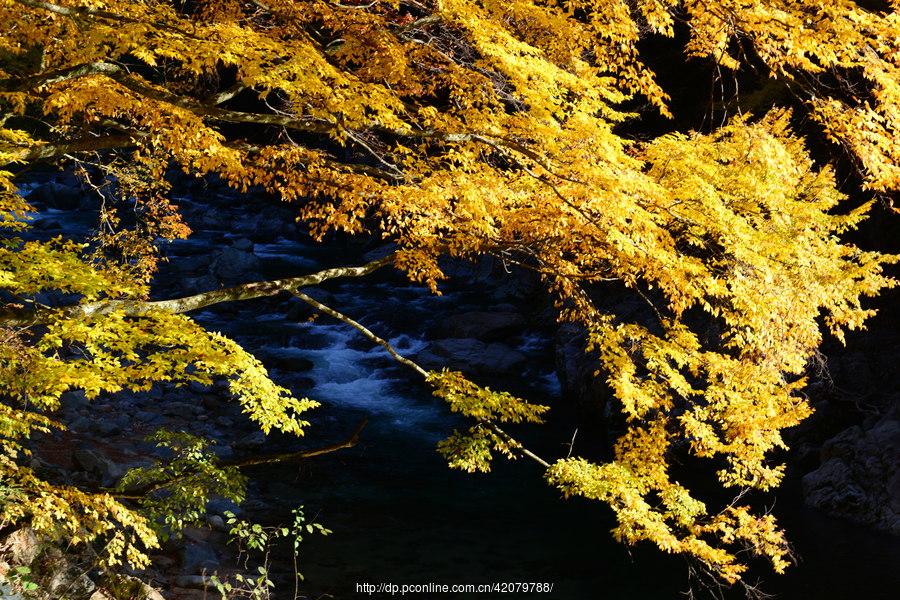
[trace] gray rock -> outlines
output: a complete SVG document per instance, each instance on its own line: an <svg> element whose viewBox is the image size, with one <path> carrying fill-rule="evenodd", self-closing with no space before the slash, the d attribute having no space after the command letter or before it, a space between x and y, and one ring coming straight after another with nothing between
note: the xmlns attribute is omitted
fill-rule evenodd
<svg viewBox="0 0 900 600"><path fill-rule="evenodd" d="M194 573L199 573L205 570L210 571L215 570L218 566L220 561L214 550L208 544L189 541L179 550L179 556L183 571Z"/></svg>
<svg viewBox="0 0 900 600"><path fill-rule="evenodd" d="M54 219L39 218L33 221L32 228L47 232L62 232L63 228L62 224L58 221Z"/></svg>
<svg viewBox="0 0 900 600"><path fill-rule="evenodd" d="M78 208L86 195L75 185L69 185L55 181L51 181L33 190L28 197L30 202L38 202L43 203L49 206L66 210Z"/></svg>
<svg viewBox="0 0 900 600"><path fill-rule="evenodd" d="M805 498L808 503L819 508L827 508L829 512L864 517L867 509L865 492L854 482L853 472L847 463L841 458L831 458L814 471L804 476L802 482Z"/></svg>
<svg viewBox="0 0 900 600"><path fill-rule="evenodd" d="M217 531L226 532L228 531L228 527L226 525L224 520L221 516L213 514L214 515L208 515L206 519L211 528Z"/></svg>
<svg viewBox="0 0 900 600"><path fill-rule="evenodd" d="M294 215L282 206L265 206L258 210L253 215L239 221L234 228L242 230L255 240L272 240L284 234L288 234L296 228L293 223Z"/></svg>
<svg viewBox="0 0 900 600"><path fill-rule="evenodd" d="M86 398L84 392L80 390L76 391L71 391L63 393L60 398L61 406L77 410L87 408L90 403Z"/></svg>
<svg viewBox="0 0 900 600"><path fill-rule="evenodd" d="M173 267L183 274L190 273L201 273L208 269L212 262L212 257L206 254L180 257L172 261Z"/></svg>
<svg viewBox="0 0 900 600"><path fill-rule="evenodd" d="M238 280L246 280L259 279L258 271L261 265L260 259L250 252L233 247L227 247L222 249L213 262L211 268L212 273L220 279L227 282L232 282Z"/></svg>
<svg viewBox="0 0 900 600"><path fill-rule="evenodd" d="M241 439L234 444L237 449L248 450L257 449L263 446L266 442L266 437L264 433L260 431L254 431Z"/></svg>
<svg viewBox="0 0 900 600"><path fill-rule="evenodd" d="M863 430L860 426L852 426L827 441L823 444L820 452L822 461L825 462L832 458L852 459L865 434Z"/></svg>
<svg viewBox="0 0 900 600"><path fill-rule="evenodd" d="M111 416L111 421L123 430L128 428L132 423L132 419L130 407L122 407L129 409L119 413L112 417Z"/></svg>
<svg viewBox="0 0 900 600"><path fill-rule="evenodd" d="M71 429L76 431L85 432L91 430L95 424L92 420L82 416L73 421L70 426Z"/></svg>
<svg viewBox="0 0 900 600"><path fill-rule="evenodd" d="M373 249L363 254L362 261L365 262L369 262L384 258L397 250L397 245L394 243L388 243Z"/></svg>
<svg viewBox="0 0 900 600"><path fill-rule="evenodd" d="M823 444L821 454L823 462L817 469L805 475L802 480L804 498L807 504L836 516L847 518L895 533L900 535L900 421L889 416L877 422L868 430L855 426L847 429Z"/></svg>
<svg viewBox="0 0 900 600"><path fill-rule="evenodd" d="M185 278L183 281L183 286L186 292L191 293L197 293L214 290L220 287L218 280L214 276L207 274L202 276L194 278Z"/></svg>
<svg viewBox="0 0 900 600"><path fill-rule="evenodd" d="M221 396L217 394L206 394L201 397L201 403L205 409L217 409L231 400Z"/></svg>
<svg viewBox="0 0 900 600"><path fill-rule="evenodd" d="M234 452L230 446L226 445L220 443L212 446L210 450L220 459L226 460L230 458L234 455Z"/></svg>
<svg viewBox="0 0 900 600"><path fill-rule="evenodd" d="M188 383L187 387L190 391L198 394L202 394L208 392L210 386L197 381L192 381Z"/></svg>
<svg viewBox="0 0 900 600"><path fill-rule="evenodd" d="M209 514L224 515L225 512L229 512L239 516L242 513L242 509L240 505L230 500L220 498L216 498L207 502L206 509Z"/></svg>
<svg viewBox="0 0 900 600"><path fill-rule="evenodd" d="M94 422L94 431L103 437L107 437L117 435L121 433L123 428L116 419L110 418L103 418Z"/></svg>
<svg viewBox="0 0 900 600"><path fill-rule="evenodd" d="M151 561L154 566L165 570L170 568L174 566L177 561L170 557L164 554L155 554L150 556Z"/></svg>
<svg viewBox="0 0 900 600"><path fill-rule="evenodd" d="M90 449L84 448L76 448L73 453L73 458L78 465L86 471L100 476L104 485L108 486L114 484L124 474L124 468L100 453Z"/></svg>
<svg viewBox="0 0 900 600"><path fill-rule="evenodd" d="M83 572L64 561L63 561L51 576L46 584L46 589L49 593L51 598L82 598L90 596L95 590L96 586L92 580Z"/></svg>
<svg viewBox="0 0 900 600"><path fill-rule="evenodd" d="M148 411L138 411L134 413L135 419L147 423L149 423L162 420L162 417L156 413Z"/></svg>
<svg viewBox="0 0 900 600"><path fill-rule="evenodd" d="M192 419L194 415L200 412L200 408L194 404L182 402L166 402L161 408L163 414L184 419Z"/></svg>
<svg viewBox="0 0 900 600"><path fill-rule="evenodd" d="M602 379L595 375L600 365L599 360L595 353L585 353L586 333L582 327L568 323L558 328L554 339L556 371L561 387L563 399L574 405L580 414L591 420L600 420L604 418L610 393Z"/></svg>
<svg viewBox="0 0 900 600"><path fill-rule="evenodd" d="M211 588L212 584L209 577L201 575L183 575L175 578L175 585L178 587L192 589L202 589Z"/></svg>
<svg viewBox="0 0 900 600"><path fill-rule="evenodd" d="M509 346L499 343L487 344L478 340L466 338L450 338L432 342L417 356L417 360L423 367L430 368L450 367L471 374L510 375L515 373L522 367L526 360L524 355Z"/></svg>
<svg viewBox="0 0 900 600"><path fill-rule="evenodd" d="M145 595L145 600L166 600L162 594L159 591L144 583L142 586L142 590Z"/></svg>
<svg viewBox="0 0 900 600"><path fill-rule="evenodd" d="M3 576L0 576L0 600L26 600L26 598L19 593L13 590L11 584L3 580Z"/></svg>
<svg viewBox="0 0 900 600"><path fill-rule="evenodd" d="M432 338L470 338L488 342L493 341L498 341L520 332L525 325L525 319L521 314L514 312L503 312L473 311L448 316L428 333Z"/></svg>
<svg viewBox="0 0 900 600"><path fill-rule="evenodd" d="M184 537L194 543L209 546L220 545L224 545L227 541L222 532L211 527L186 527L183 532Z"/></svg>
<svg viewBox="0 0 900 600"><path fill-rule="evenodd" d="M228 229L231 216L224 211L214 210L209 210L204 212L200 223L206 228L219 229Z"/></svg>
<svg viewBox="0 0 900 600"><path fill-rule="evenodd" d="M252 252L254 245L252 241L246 238L240 238L232 241L232 247L242 251Z"/></svg>

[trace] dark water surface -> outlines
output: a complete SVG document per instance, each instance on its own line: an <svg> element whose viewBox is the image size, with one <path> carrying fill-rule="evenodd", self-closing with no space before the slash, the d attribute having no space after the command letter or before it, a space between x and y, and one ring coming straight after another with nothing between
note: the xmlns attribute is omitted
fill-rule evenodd
<svg viewBox="0 0 900 600"><path fill-rule="evenodd" d="M335 533L327 538L312 538L301 547L301 571L306 575L305 592L309 598L364 598L356 584L390 584L542 582L554 584L552 593L456 596L478 597L640 600L679 598L688 587L686 562L644 546L628 550L611 539L612 515L603 506L583 501L564 501L543 482L540 468L535 463L498 461L491 474L470 475L450 471L433 449L437 441L464 424L429 394L414 375L344 325L323 317L312 323L285 318L286 301L263 301L211 308L193 316L203 325L231 336L270 365L276 381L324 404L309 416L308 445L315 446L343 439L363 416L370 420L357 447L298 464L251 469L251 504L247 516L273 522L287 522L291 508L301 504ZM761 588L785 599L868 600L900 598L900 540L802 508L796 484L789 482L777 495L775 509L795 546L801 562L782 578L761 567L750 576L762 578ZM335 241L322 247L288 231L261 238L258 228L240 229L255 210L234 199L217 199L214 216L202 211L200 197L183 197L195 233L190 240L168 245L171 263L164 268L156 295L163 297L185 292L178 262L210 254L240 237L252 237L254 254L263 260L260 272L247 278L304 274L321 267L362 262L363 248ZM389 273L361 280L325 284L332 304L413 355L425 346L424 332L447 315L473 309L489 310L493 302L489 280L448 285L440 298ZM529 364L509 385L530 399L555 405L553 422L541 429L524 431L525 438L547 457L564 456L575 425L558 394L552 345L546 335L523 334L515 340ZM68 236L83 236L90 226L89 215L77 210L54 210L39 217L45 231L54 232L57 224ZM289 572L289 556L275 556L276 570ZM312 369L291 370L292 361L312 363ZM291 597L285 586L276 597Z"/></svg>

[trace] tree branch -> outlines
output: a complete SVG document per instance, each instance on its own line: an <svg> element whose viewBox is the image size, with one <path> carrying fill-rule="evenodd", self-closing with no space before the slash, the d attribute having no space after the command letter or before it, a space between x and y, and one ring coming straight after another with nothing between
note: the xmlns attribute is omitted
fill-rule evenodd
<svg viewBox="0 0 900 600"><path fill-rule="evenodd" d="M106 135L65 142L37 145L20 148L4 148L4 153L12 154L13 158L0 166L14 162L32 162L57 158L67 154L126 148L135 146L138 135Z"/></svg>
<svg viewBox="0 0 900 600"><path fill-rule="evenodd" d="M348 439L337 443L314 449L250 457L238 460L234 459L220 462L219 466L231 466L239 468L266 464L287 462L312 458L355 446L358 442L361 433L368 423L368 418L363 418Z"/></svg>
<svg viewBox="0 0 900 600"><path fill-rule="evenodd" d="M40 0L15 0L20 4L33 8L40 9L62 16L74 19L96 18L121 23L146 24L146 21L97 8L87 7L66 7L53 3ZM155 27L179 34L192 39L200 39L191 32L163 20L156 20L151 23Z"/></svg>
<svg viewBox="0 0 900 600"><path fill-rule="evenodd" d="M361 277L392 263L394 254L382 258L356 267L338 267L324 270L308 275L269 281L249 283L179 298L154 301L130 300L105 300L72 306L60 309L43 307L32 310L6 307L0 313L0 326L7 326L37 324L45 321L48 317L60 315L70 318L89 318L122 311L126 316L138 317L152 312L185 313L223 302L238 301L273 296L282 292L291 292L301 287L317 285L327 280L342 277Z"/></svg>
<svg viewBox="0 0 900 600"><path fill-rule="evenodd" d="M65 81L92 74L102 74L113 75L122 71L121 67L112 63L97 61L49 71L31 76L0 80L0 89L6 92L19 92L54 83Z"/></svg>

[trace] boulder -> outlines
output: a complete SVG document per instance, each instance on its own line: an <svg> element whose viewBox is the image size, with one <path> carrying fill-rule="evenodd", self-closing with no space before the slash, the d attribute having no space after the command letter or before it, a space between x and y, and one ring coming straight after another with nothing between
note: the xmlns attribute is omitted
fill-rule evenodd
<svg viewBox="0 0 900 600"><path fill-rule="evenodd" d="M221 287L217 278L210 274L206 274L198 277L186 278L182 279L182 289L184 293L189 294L201 293L209 291L215 290Z"/></svg>
<svg viewBox="0 0 900 600"><path fill-rule="evenodd" d="M235 448L242 450L253 450L261 448L266 442L266 435L261 431L257 430L245 436L234 444Z"/></svg>
<svg viewBox="0 0 900 600"><path fill-rule="evenodd" d="M76 419L70 424L70 429L76 431L80 432L84 432L88 431L92 429L94 425L94 421L84 416L81 416Z"/></svg>
<svg viewBox="0 0 900 600"><path fill-rule="evenodd" d="M178 257L171 261L171 266L182 274L192 273L190 274L200 273L209 268L212 262L212 257L207 254L200 254L198 255L193 255Z"/></svg>
<svg viewBox="0 0 900 600"><path fill-rule="evenodd" d="M426 348L417 355L417 360L423 367L437 369L444 367L459 370L467 374L494 375L513 375L527 362L524 355L508 345L500 343L485 343L479 340L467 338L449 338L430 342Z"/></svg>
<svg viewBox="0 0 900 600"><path fill-rule="evenodd" d="M90 403L87 399L84 392L81 389L76 391L71 391L65 392L61 395L60 400L61 406L78 410L83 409L88 407Z"/></svg>
<svg viewBox="0 0 900 600"><path fill-rule="evenodd" d="M220 562L216 553L212 547L203 541L199 543L191 541L186 541L185 545L179 550L179 558L183 571L190 573L199 573L205 571L211 572L217 568Z"/></svg>
<svg viewBox="0 0 900 600"><path fill-rule="evenodd" d="M0 575L0 600L26 600L26 598L18 592L14 591L11 583L4 580L4 576Z"/></svg>
<svg viewBox="0 0 900 600"><path fill-rule="evenodd" d="M123 429L122 417L128 417L125 415L119 415L116 417L104 417L94 422L94 431L102 437L104 438L120 434Z"/></svg>
<svg viewBox="0 0 900 600"><path fill-rule="evenodd" d="M68 182L50 181L34 189L28 196L28 200L33 203L37 203L63 210L70 210L79 208L87 196L80 188L77 181Z"/></svg>
<svg viewBox="0 0 900 600"><path fill-rule="evenodd" d="M524 317L516 312L471 311L448 316L429 331L429 338L469 338L487 342L499 341L521 332L526 323Z"/></svg>
<svg viewBox="0 0 900 600"><path fill-rule="evenodd" d="M166 402L161 408L162 414L188 420L193 419L194 415L201 411L200 407L193 403L179 402Z"/></svg>
<svg viewBox="0 0 900 600"><path fill-rule="evenodd" d="M254 247L254 243L250 240L246 238L238 238L232 242L232 247L242 251L248 252L252 252Z"/></svg>
<svg viewBox="0 0 900 600"><path fill-rule="evenodd" d="M390 243L382 244L364 253L362 257L362 262L369 262L381 259L386 257L398 249L397 245L392 242Z"/></svg>
<svg viewBox="0 0 900 600"><path fill-rule="evenodd" d="M102 480L103 485L107 486L112 485L120 479L124 472L124 468L97 451L82 447L83 448L76 448L73 452L73 458L77 465L88 472L99 476Z"/></svg>
<svg viewBox="0 0 900 600"><path fill-rule="evenodd" d="M229 529L224 520L221 516L213 514L214 515L208 515L206 519L208 524L213 530L227 533Z"/></svg>
<svg viewBox="0 0 900 600"><path fill-rule="evenodd" d="M850 427L823 444L821 452L822 464L815 470L805 475L801 481L805 502L834 516L846 518L900 535L900 421L889 414L868 429L857 426Z"/></svg>
<svg viewBox="0 0 900 600"><path fill-rule="evenodd" d="M160 592L137 578L132 576L120 574L110 574L102 584L105 590L101 591L102 596L98 596L98 600L104 600L109 597L120 598L127 598L130 600L166 600ZM94 600L94 596L91 596L90 600Z"/></svg>
<svg viewBox="0 0 900 600"><path fill-rule="evenodd" d="M63 560L54 571L45 584L45 588L51 598L89 598L96 589L96 585L83 571Z"/></svg>
<svg viewBox="0 0 900 600"><path fill-rule="evenodd" d="M261 266L261 260L251 252L233 247L226 247L221 250L212 262L211 273L224 282L235 282L239 280L247 281L260 279L259 271Z"/></svg>
<svg viewBox="0 0 900 600"><path fill-rule="evenodd" d="M224 546L227 542L227 538L223 532L212 527L199 527L191 526L184 529L183 534L186 539L197 544L204 544L214 546Z"/></svg>

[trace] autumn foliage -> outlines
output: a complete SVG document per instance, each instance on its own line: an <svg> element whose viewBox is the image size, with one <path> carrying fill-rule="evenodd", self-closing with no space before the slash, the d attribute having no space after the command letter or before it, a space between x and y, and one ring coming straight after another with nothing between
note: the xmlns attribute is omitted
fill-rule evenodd
<svg viewBox="0 0 900 600"><path fill-rule="evenodd" d="M720 485L739 492L777 486L784 472L769 456L784 445L782 432L810 415L802 377L826 331L840 337L872 314L860 301L895 283L881 269L892 258L859 249L840 237L864 219L872 203L900 191L900 4L799 0L596 0L399 0L365 3L292 0L204 0L189 3L143 0L0 0L0 164L0 296L6 304L0 331L0 492L0 523L30 518L35 527L80 541L109 540L107 560L143 564L156 539L143 516L108 496L49 485L24 466L29 433L48 428L62 393L81 388L87 395L147 388L157 382L229 380L230 390L260 427L301 434L312 400L298 399L269 379L263 365L229 339L204 330L179 311L143 307L155 268L155 240L189 235L167 195L166 171L174 166L197 177L215 174L239 190L257 187L293 203L315 236L335 230L383 237L398 245L392 265L438 291L442 257L494 256L539 272L563 319L581 323L628 424L611 461L599 465L581 457L550 461L545 478L564 493L603 501L617 513L616 537L692 556L729 583L747 569L742 551L767 558L779 573L788 565L787 540L773 519L740 502L712 506L674 478L671 457L676 450L716 472ZM699 132L641 132L644 115L671 116L670 98L642 57L642 42L676 37L674 67L692 60L723 76L753 72L760 86L776 81L789 95ZM30 210L13 183L18 164L72 159L89 182L113 182L119 205L104 206L101 232L86 246L69 241L25 242L16 237ZM522 447L493 428L498 422L538 421L544 409L471 384L457 373L430 374L437 394L474 423L440 445L453 467L487 469L492 449L516 457ZM849 211L828 156L810 156L807 135L824 144L873 200ZM629 319L595 302L606 286L616 286L646 300L654 320ZM64 292L82 310L42 307L35 299L44 291ZM139 218L125 226L116 212L126 205Z"/></svg>

